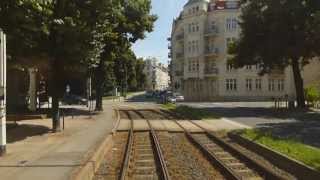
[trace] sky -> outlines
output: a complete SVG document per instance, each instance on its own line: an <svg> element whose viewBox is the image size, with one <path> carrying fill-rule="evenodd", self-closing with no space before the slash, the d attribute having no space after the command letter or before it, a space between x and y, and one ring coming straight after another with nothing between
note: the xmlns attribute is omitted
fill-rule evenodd
<svg viewBox="0 0 320 180"><path fill-rule="evenodd" d="M150 33L146 34L146 38L144 40L140 40L133 45L133 49L137 57L144 57L142 58L151 57L155 57L160 60L160 62L167 64L169 60L168 57L169 50L168 49L168 43L167 38L170 37L171 33L173 19L177 17L182 10L184 6L188 0L152 0L152 14L156 14L158 16L158 20L155 22L154 31Z"/></svg>

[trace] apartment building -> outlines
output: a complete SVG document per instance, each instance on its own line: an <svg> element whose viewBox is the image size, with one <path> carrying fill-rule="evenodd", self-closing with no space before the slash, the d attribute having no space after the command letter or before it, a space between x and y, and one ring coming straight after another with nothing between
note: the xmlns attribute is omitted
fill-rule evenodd
<svg viewBox="0 0 320 180"><path fill-rule="evenodd" d="M146 63L144 71L146 75L147 79L146 86L146 90L165 90L169 87L170 79L168 69L168 67L167 67L161 63L155 58L149 58L145 61Z"/></svg>
<svg viewBox="0 0 320 180"><path fill-rule="evenodd" d="M236 69L227 61L228 57L227 48L228 44L238 38L241 30L238 23L240 12L239 2L234 0L225 1L211 0L189 0L185 5L179 17L174 20L172 27L172 33L169 39L170 43L169 47L170 51L169 56L171 60L172 87L174 91L182 93L187 101L251 101L270 100L271 98L287 96L290 98L295 98L294 83L290 67L283 71L274 71L274 73L262 76L258 75L260 69L260 65L248 66L241 69Z"/></svg>

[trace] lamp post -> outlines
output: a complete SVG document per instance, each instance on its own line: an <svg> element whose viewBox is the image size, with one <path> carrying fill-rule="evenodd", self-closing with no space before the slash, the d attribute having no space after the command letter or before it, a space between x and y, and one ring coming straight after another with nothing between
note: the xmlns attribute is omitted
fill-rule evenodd
<svg viewBox="0 0 320 180"><path fill-rule="evenodd" d="M6 36L0 28L0 38L1 42L0 49L0 156L4 155L6 152Z"/></svg>

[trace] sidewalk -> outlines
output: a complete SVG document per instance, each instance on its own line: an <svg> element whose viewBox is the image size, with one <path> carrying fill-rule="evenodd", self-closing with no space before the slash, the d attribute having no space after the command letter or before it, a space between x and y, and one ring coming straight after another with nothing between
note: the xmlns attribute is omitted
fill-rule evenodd
<svg viewBox="0 0 320 180"><path fill-rule="evenodd" d="M75 169L82 165L84 160L100 145L112 131L116 120L113 116L114 114L113 109L110 103L106 102L105 104L105 110L103 113L90 117L85 115L77 116L73 119L69 116L65 122L65 132L54 134L50 133L51 123L51 119L37 120L31 120L19 122L19 127L9 130L8 135L7 155L0 157L0 179L7 180L66 180L70 178Z"/></svg>

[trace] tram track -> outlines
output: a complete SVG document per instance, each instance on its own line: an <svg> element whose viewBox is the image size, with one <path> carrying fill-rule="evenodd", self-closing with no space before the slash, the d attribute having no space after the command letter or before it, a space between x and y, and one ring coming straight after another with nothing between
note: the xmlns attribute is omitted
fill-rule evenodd
<svg viewBox="0 0 320 180"><path fill-rule="evenodd" d="M139 110L131 109L125 111L131 123L123 168L121 172L121 180L126 179L171 179L203 179L229 179L240 180L247 179L251 180L270 179L291 179L274 172L270 167L263 166L248 155L239 151L224 139L218 136L194 122L190 120L183 118L189 125L193 125L197 128L202 130L202 132L193 132L184 127L185 123L179 123L179 115L174 114L163 110L147 109ZM170 120L177 124L183 131L183 133L175 133L164 131L155 131L150 120L154 117L158 120ZM146 121L150 130L138 131L134 131L133 127L133 119L142 119ZM206 160L210 163L213 169L208 168L203 168ZM193 145L189 146L187 141ZM145 169L140 172L139 169ZM195 169L198 169L194 172L191 172ZM183 156L186 158L178 158ZM204 162L202 158L206 159Z"/></svg>
<svg viewBox="0 0 320 180"><path fill-rule="evenodd" d="M133 111L126 111L127 116L130 120L130 124L129 136L127 145L126 150L126 154L123 162L123 166L121 172L120 180L137 179L168 180L170 179L164 159L161 151L159 142L155 133L151 126L150 122L147 121L151 130L152 131L139 131L135 132L133 128L133 120L130 114L132 112L139 116L142 115L138 113Z"/></svg>

